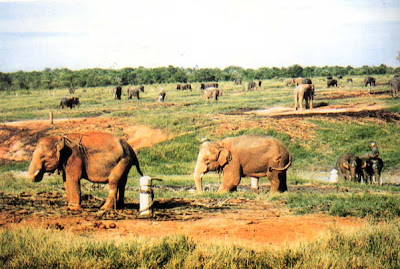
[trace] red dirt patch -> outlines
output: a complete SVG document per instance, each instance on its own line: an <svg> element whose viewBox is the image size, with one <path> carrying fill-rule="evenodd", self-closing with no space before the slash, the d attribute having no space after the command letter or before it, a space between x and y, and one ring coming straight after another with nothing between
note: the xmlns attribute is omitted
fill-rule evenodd
<svg viewBox="0 0 400 269"><path fill-rule="evenodd" d="M34 195L22 193L18 196L3 195L0 216L0 227L4 228L31 227L39 227L49 229L70 231L76 234L85 234L90 233L95 239L125 239L134 236L146 238L157 238L174 235L187 235L198 242L207 243L219 242L226 244L234 244L252 248L267 246L280 247L290 244L313 240L326 233L331 229L343 229L348 231L365 225L365 220L350 217L344 218L316 214L300 216L295 216L280 202L257 201L237 198L221 201L214 199L157 199L154 208L155 214L152 219L138 219L137 204L127 204L127 209L100 213L93 205L93 201L83 201L84 210L80 212L72 212L65 209L65 198L57 192L53 193L39 193ZM311 186L318 189L318 186Z"/></svg>

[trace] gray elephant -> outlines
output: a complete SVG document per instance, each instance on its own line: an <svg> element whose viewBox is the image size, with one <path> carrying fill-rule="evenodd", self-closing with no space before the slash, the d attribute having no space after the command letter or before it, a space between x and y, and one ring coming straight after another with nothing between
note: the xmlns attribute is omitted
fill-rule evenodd
<svg viewBox="0 0 400 269"><path fill-rule="evenodd" d="M249 91L254 90L258 87L257 86L256 82L252 81L250 82L248 82L247 89Z"/></svg>
<svg viewBox="0 0 400 269"><path fill-rule="evenodd" d="M375 88L376 80L376 79L372 77L366 77L364 80L364 85L365 87L369 85L370 86L372 86L372 84Z"/></svg>
<svg viewBox="0 0 400 269"><path fill-rule="evenodd" d="M353 79L351 78L347 78L347 83L353 83Z"/></svg>
<svg viewBox="0 0 400 269"><path fill-rule="evenodd" d="M312 84L312 80L308 78L304 78L306 79L302 79L301 84Z"/></svg>
<svg viewBox="0 0 400 269"><path fill-rule="evenodd" d="M118 100L121 100L122 89L121 86L118 86L114 88L113 91L114 98Z"/></svg>
<svg viewBox="0 0 400 269"><path fill-rule="evenodd" d="M124 206L124 194L127 177L132 165L136 166L137 170L142 177L143 175L140 169L138 160L134 151L128 143L124 140L107 133L97 132L80 133L69 134L65 136L53 136L41 138L38 142L36 147L33 153L32 160L29 166L28 174L34 182L38 182L42 180L45 173L53 173L57 170L63 172L63 178L68 204L68 208L72 210L80 210L81 199L80 180L84 178L96 183L109 183L109 193L105 203L101 209L111 209Z"/></svg>
<svg viewBox="0 0 400 269"><path fill-rule="evenodd" d="M218 192L235 191L240 183L242 177L252 177L256 178L267 177L271 183L271 192L281 191L282 192L287 191L286 172L291 164L291 155L281 141L272 137L266 137L250 135L235 137L229 137L219 141L213 142L205 142L201 144L194 172L194 178L197 191L202 193L202 179L205 173L212 171L216 171L223 172L223 180Z"/></svg>
<svg viewBox="0 0 400 269"><path fill-rule="evenodd" d="M396 97L400 96L399 95L400 87L400 78L399 76L395 76L395 77L391 79L390 83L391 89L391 96Z"/></svg>
<svg viewBox="0 0 400 269"><path fill-rule="evenodd" d="M313 104L314 94L315 88L313 84L299 84L294 90L294 96L295 110L299 109L297 108L303 109L303 99L305 102L305 108L309 108L311 109L313 108Z"/></svg>
<svg viewBox="0 0 400 269"><path fill-rule="evenodd" d="M134 87L132 86L127 89L128 99L132 99L132 97L137 97L138 100L140 100L139 94L140 92L140 87Z"/></svg>
<svg viewBox="0 0 400 269"><path fill-rule="evenodd" d="M384 166L383 160L379 157L371 158L371 156L367 154L361 157L362 163L362 171L363 181L368 184L377 184L381 185L383 184L381 174L381 172Z"/></svg>
<svg viewBox="0 0 400 269"><path fill-rule="evenodd" d="M362 163L361 159L354 154L352 153L346 153L341 156L338 159L336 163L336 169L338 170L339 174L343 179L356 182L357 181L359 181L359 177L361 172L361 167Z"/></svg>
<svg viewBox="0 0 400 269"><path fill-rule="evenodd" d="M218 101L218 97L221 96L222 96L222 90L215 88L209 88L204 90L204 97L206 101L210 99L211 98L217 101Z"/></svg>
<svg viewBox="0 0 400 269"><path fill-rule="evenodd" d="M327 86L328 88L332 86L332 87L335 86L337 87L338 86L337 81L336 79L330 79L328 80L327 81Z"/></svg>

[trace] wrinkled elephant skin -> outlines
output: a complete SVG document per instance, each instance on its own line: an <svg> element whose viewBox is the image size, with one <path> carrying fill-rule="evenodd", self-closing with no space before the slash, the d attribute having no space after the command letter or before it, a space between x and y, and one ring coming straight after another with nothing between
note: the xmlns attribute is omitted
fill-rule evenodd
<svg viewBox="0 0 400 269"><path fill-rule="evenodd" d="M287 191L286 176L286 171L291 164L291 156L289 152L282 142L272 137L263 137L259 136L245 135L246 136L231 137L215 142L204 142L200 147L198 156L194 172L194 177L196 188L198 192L202 192L202 179L204 174L210 171L222 171L224 175L222 183L218 192L234 191L240 183L242 177L251 177L258 178L267 176L271 183L271 192L281 191L282 192Z"/></svg>
<svg viewBox="0 0 400 269"><path fill-rule="evenodd" d="M63 179L68 201L68 207L71 209L80 209L81 196L80 185L80 179L84 178L96 183L109 183L109 193L105 203L101 209L111 209L124 206L124 192L128 174L132 165L135 165L140 175L143 175L140 169L138 160L134 151L128 143L124 140L107 133L97 132L89 132L80 134L76 133L63 136L54 136L41 138L38 142L33 155L29 168L28 174L33 181L37 182L42 180L44 173L52 173L57 169L63 172Z"/></svg>

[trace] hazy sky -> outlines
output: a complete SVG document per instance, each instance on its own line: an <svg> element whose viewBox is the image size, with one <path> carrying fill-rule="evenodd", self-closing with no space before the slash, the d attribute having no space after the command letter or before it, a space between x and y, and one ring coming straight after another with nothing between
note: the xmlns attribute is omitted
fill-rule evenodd
<svg viewBox="0 0 400 269"><path fill-rule="evenodd" d="M289 66L295 64L306 66L340 65L345 66L380 65L399 66L400 62L396 60L400 46L400 0L221 0L160 0L122 1L118 0L104 1L98 0L78 1L74 0L46 1L0 1L0 71L5 72L21 70L27 71L66 67L73 70L94 67L107 68L172 66L185 67L217 67L222 68L233 65L249 68Z"/></svg>

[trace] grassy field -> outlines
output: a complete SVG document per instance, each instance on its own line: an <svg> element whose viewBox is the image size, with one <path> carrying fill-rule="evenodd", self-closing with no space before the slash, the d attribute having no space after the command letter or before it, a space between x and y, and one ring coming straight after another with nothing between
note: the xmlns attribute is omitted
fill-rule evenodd
<svg viewBox="0 0 400 269"><path fill-rule="evenodd" d="M311 183L322 186L333 185L325 182L317 182L308 176L307 171L331 171L341 153L351 152L361 155L367 152L370 141L376 141L385 164L383 178L399 177L400 163L400 103L386 94L368 94L368 88L362 86L363 77L353 77L353 84L346 84L346 78L339 80L339 88L326 88L326 78L312 78L316 88L315 102L338 106L343 105L374 104L382 105L384 109L372 113L334 114L291 117L269 117L242 112L280 106L293 107L292 87L278 80L264 80L261 89L249 92L244 91L245 85L236 85L232 82L221 82L220 87L225 92L218 102L204 100L198 83L192 84L193 91L177 91L174 84L146 85L140 100L128 100L124 87L122 100L114 100L111 87L78 89L75 95L80 97L81 104L79 109L58 109L59 99L68 94L68 89L5 92L0 99L0 124L4 122L34 119L48 119L49 112L53 111L55 119L86 117L112 118L116 123L123 122L129 125L143 125L162 130L173 138L136 151L142 170L146 174L162 178L155 188L155 198L169 198L178 197L194 199L207 198L216 199L243 198L282 204L295 214L319 213L342 217L351 216L368 220L368 225L360 231L351 233L333 230L326 237L315 242L285 248L278 251L266 248L255 251L240 247L217 244L199 244L186 237L169 237L149 242L137 239L101 242L97 241L90 236L84 237L62 232L55 234L45 230L29 229L16 230L0 229L0 266L7 268L56 268L60 267L107 268L305 268L400 268L400 214L399 183L374 186L345 182L333 184L338 191L324 192L305 192L301 187ZM201 139L205 137L214 140L244 134L270 135L280 139L286 145L293 156L293 163L288 172L289 193L271 194L267 192L250 192L240 188L236 193L220 194L213 192L220 180L217 174L211 173L204 177L204 184L212 187L202 194L186 191L194 186L192 175ZM0 165L0 193L14 194L62 191L62 181L59 175L48 176L40 183L32 183L18 171L26 171L29 163L23 162L10 162ZM138 175L136 171L129 174L126 196L128 201L138 201ZM106 198L107 190L103 188L93 189L93 183L82 181L83 193L91 193L101 198ZM162 88L167 92L165 104L156 103L157 92ZM390 76L376 76L378 84L386 84ZM378 85L370 91L383 91L389 89L389 85ZM162 187L175 187L179 191L172 192ZM122 130L116 129L114 134L123 136ZM244 179L242 185L250 185Z"/></svg>

